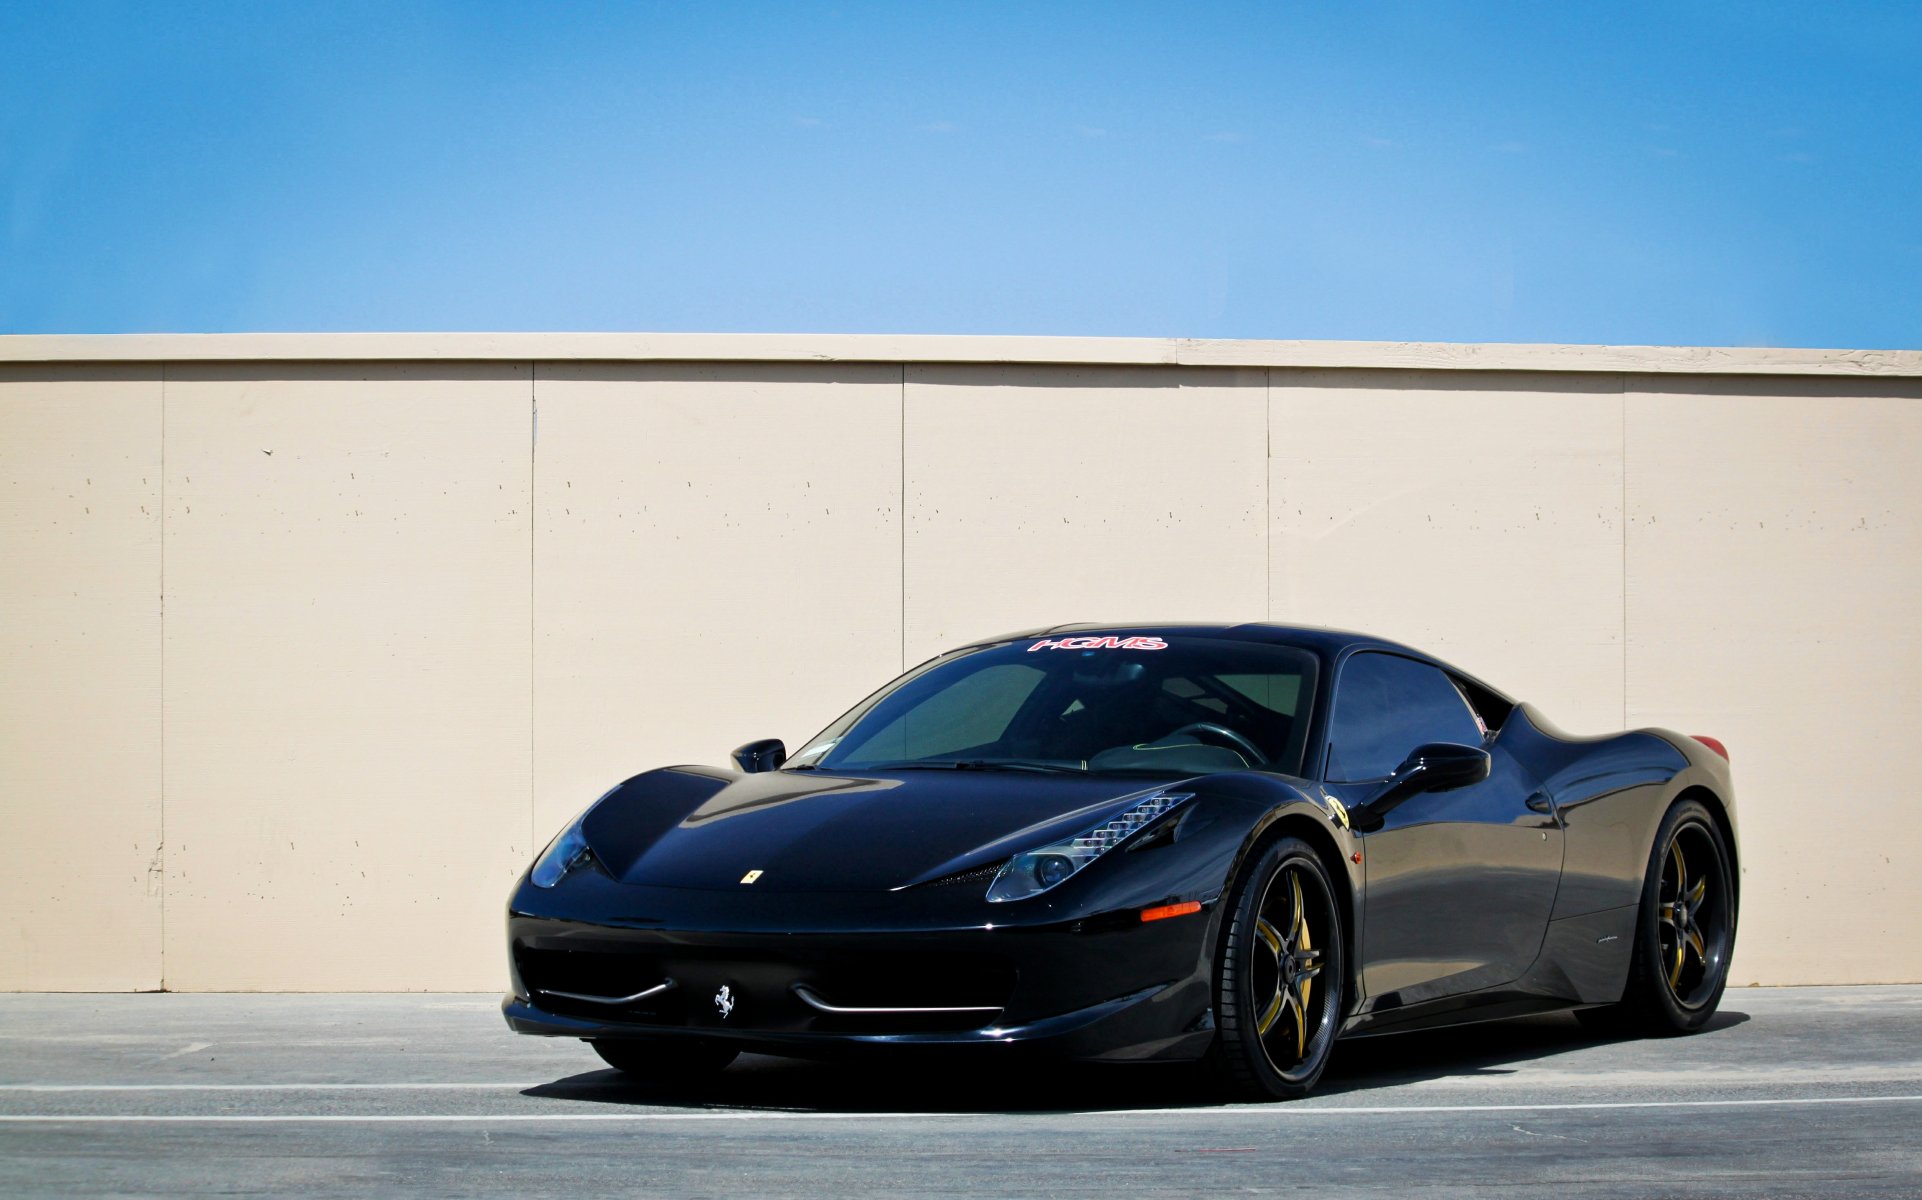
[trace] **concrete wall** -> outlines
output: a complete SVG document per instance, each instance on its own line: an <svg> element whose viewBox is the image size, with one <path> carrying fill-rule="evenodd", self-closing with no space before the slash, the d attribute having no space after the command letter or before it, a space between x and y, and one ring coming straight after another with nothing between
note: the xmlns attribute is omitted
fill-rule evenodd
<svg viewBox="0 0 1922 1200"><path fill-rule="evenodd" d="M671 761L720 761L734 744L769 734L796 744L899 669L966 638L1070 619L1260 619L1346 625L1405 639L1452 658L1580 731L1652 724L1721 736L1734 753L1744 830L1746 904L1736 983L1922 981L1922 823L1897 776L1908 731L1922 723L1922 353L941 338L276 335L252 337L0 338L0 846L0 989L489 989L501 986L500 911L512 877L561 822L626 773Z"/></svg>

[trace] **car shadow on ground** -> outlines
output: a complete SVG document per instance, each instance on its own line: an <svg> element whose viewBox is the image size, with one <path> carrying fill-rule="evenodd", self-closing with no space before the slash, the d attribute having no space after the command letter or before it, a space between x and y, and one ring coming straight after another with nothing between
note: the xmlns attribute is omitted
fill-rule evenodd
<svg viewBox="0 0 1922 1200"><path fill-rule="evenodd" d="M831 1063L745 1054L724 1072L697 1079L651 1081L610 1070L590 1070L523 1090L531 1098L688 1109L749 1109L817 1112L1069 1112L1216 1106L1226 1103L1210 1073L1190 1064L1117 1065L1072 1063L1011 1054L941 1057L905 1052ZM1513 1074L1517 1065L1619 1040L1592 1034L1570 1015L1558 1014L1341 1042L1315 1094L1325 1096L1434 1080ZM1747 1022L1747 1013L1722 1011L1702 1031L1706 1036Z"/></svg>
<svg viewBox="0 0 1922 1200"><path fill-rule="evenodd" d="M1316 1092L1323 1095L1452 1078L1499 1076L1515 1073L1515 1065L1607 1044L1638 1039L1599 1034L1586 1028L1571 1014L1550 1014L1405 1034L1351 1040L1340 1044ZM1710 1035L1748 1022L1749 1014L1724 1010L1714 1015L1695 1036Z"/></svg>

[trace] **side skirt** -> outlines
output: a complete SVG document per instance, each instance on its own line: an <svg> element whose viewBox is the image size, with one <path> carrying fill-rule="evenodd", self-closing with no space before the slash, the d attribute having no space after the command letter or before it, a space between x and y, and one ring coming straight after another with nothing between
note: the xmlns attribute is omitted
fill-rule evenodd
<svg viewBox="0 0 1922 1200"><path fill-rule="evenodd" d="M1352 1019L1342 1036L1359 1037L1507 1018L1617 1002L1623 994L1633 943L1637 906L1632 905L1550 922L1539 958L1521 978L1510 983L1397 1008L1377 1009Z"/></svg>

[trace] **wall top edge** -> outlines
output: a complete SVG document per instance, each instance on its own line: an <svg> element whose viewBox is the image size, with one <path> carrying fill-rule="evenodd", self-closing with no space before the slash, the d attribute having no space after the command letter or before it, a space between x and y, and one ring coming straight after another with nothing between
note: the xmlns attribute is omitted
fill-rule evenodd
<svg viewBox="0 0 1922 1200"><path fill-rule="evenodd" d="M898 362L1010 364L1151 365L1292 368L1873 376L1922 376L1922 350L1893 350L1025 336L837 334L579 333L248 333L215 334L0 335L0 363L327 361L647 361Z"/></svg>

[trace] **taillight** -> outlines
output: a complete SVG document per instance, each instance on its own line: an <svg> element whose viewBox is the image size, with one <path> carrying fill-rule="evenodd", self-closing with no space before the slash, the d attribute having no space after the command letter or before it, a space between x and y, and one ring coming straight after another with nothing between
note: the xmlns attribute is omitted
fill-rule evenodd
<svg viewBox="0 0 1922 1200"><path fill-rule="evenodd" d="M1690 735L1696 740L1704 745L1726 760L1730 760L1730 755L1725 745L1718 739L1702 735Z"/></svg>

